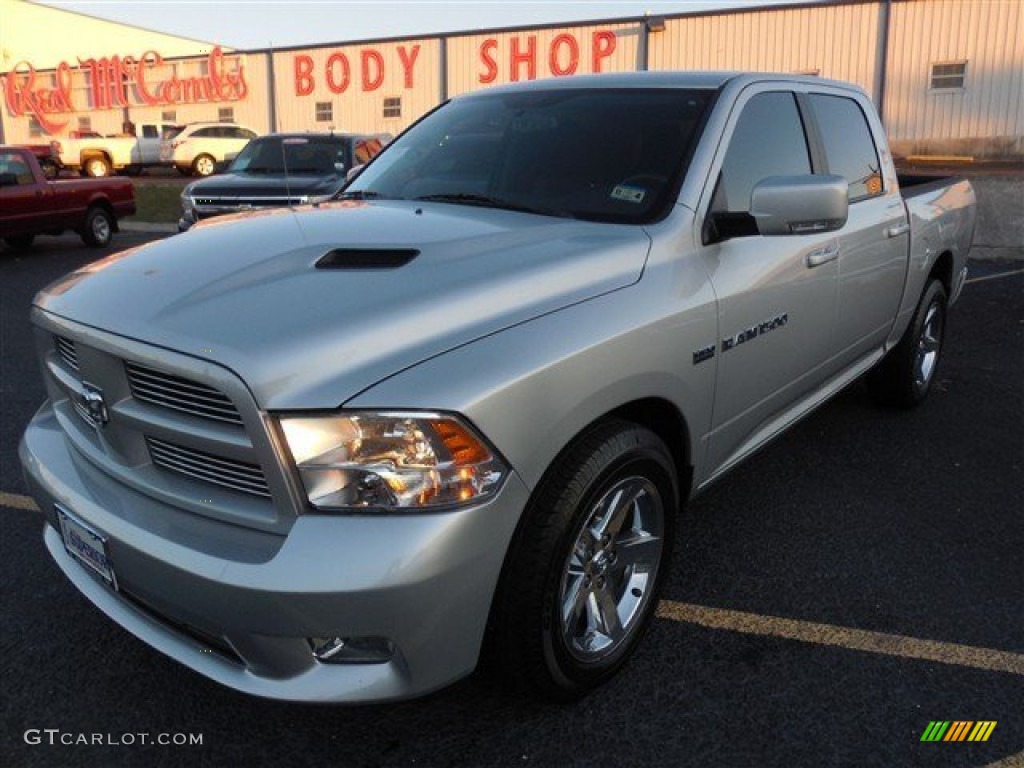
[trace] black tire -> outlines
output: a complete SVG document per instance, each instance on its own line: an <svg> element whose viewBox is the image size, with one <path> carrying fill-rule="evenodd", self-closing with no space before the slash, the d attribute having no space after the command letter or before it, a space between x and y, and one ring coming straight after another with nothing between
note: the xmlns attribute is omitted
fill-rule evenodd
<svg viewBox="0 0 1024 768"><path fill-rule="evenodd" d="M35 235L31 234L26 235L9 236L4 239L8 246L14 249L22 250L30 248L34 241Z"/></svg>
<svg viewBox="0 0 1024 768"><path fill-rule="evenodd" d="M110 162L105 156L97 155L84 158L82 162L82 174L88 177L97 178L106 177L111 175L112 169Z"/></svg>
<svg viewBox="0 0 1024 768"><path fill-rule="evenodd" d="M868 375L867 380L870 393L879 404L907 409L915 407L925 399L934 384L941 359L946 321L948 298L943 284L938 279L931 279L926 286L912 320L900 341Z"/></svg>
<svg viewBox="0 0 1024 768"><path fill-rule="evenodd" d="M216 169L216 161L210 154L199 154L193 161L192 166L192 171L193 175L203 177L213 175Z"/></svg>
<svg viewBox="0 0 1024 768"><path fill-rule="evenodd" d="M87 213L84 226L80 234L83 241L88 247L105 247L110 244L115 226L113 218L109 212L102 207L94 206Z"/></svg>
<svg viewBox="0 0 1024 768"><path fill-rule="evenodd" d="M487 666L518 688L524 683L546 697L563 702L577 698L610 679L626 662L640 641L655 610L661 583L669 569L678 496L673 459L662 441L649 430L617 419L595 426L565 451L545 476L526 510L511 546L492 609L486 656Z"/></svg>

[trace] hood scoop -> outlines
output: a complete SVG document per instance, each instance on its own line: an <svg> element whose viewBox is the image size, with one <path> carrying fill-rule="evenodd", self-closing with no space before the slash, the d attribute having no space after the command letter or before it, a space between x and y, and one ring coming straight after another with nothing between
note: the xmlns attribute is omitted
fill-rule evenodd
<svg viewBox="0 0 1024 768"><path fill-rule="evenodd" d="M315 267L319 269L329 269L338 270L393 269L405 266L421 253L416 249L381 249L337 248L328 252L316 262Z"/></svg>

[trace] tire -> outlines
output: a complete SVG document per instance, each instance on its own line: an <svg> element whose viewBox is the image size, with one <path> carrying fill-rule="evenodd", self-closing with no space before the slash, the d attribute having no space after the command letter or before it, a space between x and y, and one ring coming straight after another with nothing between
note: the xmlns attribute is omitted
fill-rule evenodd
<svg viewBox="0 0 1024 768"><path fill-rule="evenodd" d="M192 164L192 171L194 175L204 177L212 175L215 170L215 161L213 157L207 154L199 154L194 160Z"/></svg>
<svg viewBox="0 0 1024 768"><path fill-rule="evenodd" d="M517 687L524 683L545 697L560 701L574 700L611 678L626 662L639 643L657 605L657 595L669 566L678 498L673 460L663 442L649 430L624 421L609 421L587 432L563 453L541 483L526 510L510 550L493 605L486 654L489 667Z"/></svg>
<svg viewBox="0 0 1024 768"><path fill-rule="evenodd" d="M110 213L103 208L93 206L87 213L85 223L81 233L81 238L86 245L92 247L105 247L110 244L114 228L114 220Z"/></svg>
<svg viewBox="0 0 1024 768"><path fill-rule="evenodd" d="M867 380L870 393L879 404L909 409L917 406L926 398L934 383L941 358L946 321L948 300L945 288L939 280L931 279L926 286L912 320L900 341L868 375Z"/></svg>
<svg viewBox="0 0 1024 768"><path fill-rule="evenodd" d="M31 234L26 235L9 236L4 239L8 246L14 249L22 250L30 248L34 241L35 235Z"/></svg>
<svg viewBox="0 0 1024 768"><path fill-rule="evenodd" d="M105 177L111 175L111 165L105 156L92 156L87 158L83 162L82 169L83 175L94 178Z"/></svg>

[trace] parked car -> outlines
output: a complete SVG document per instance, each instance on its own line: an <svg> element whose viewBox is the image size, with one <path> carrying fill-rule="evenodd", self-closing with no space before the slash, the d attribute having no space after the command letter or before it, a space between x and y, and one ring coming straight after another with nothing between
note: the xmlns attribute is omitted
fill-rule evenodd
<svg viewBox="0 0 1024 768"><path fill-rule="evenodd" d="M106 177L119 170L133 175L145 168L166 164L160 157L161 140L177 132L180 127L169 123L147 123L129 127L135 134L107 137L100 137L93 132L80 138L70 138L59 140L58 147L61 162L64 166L90 177Z"/></svg>
<svg viewBox="0 0 1024 768"><path fill-rule="evenodd" d="M344 185L348 170L370 161L391 137L385 134L364 135L357 134L297 133L293 134L273 134L254 139L232 160L223 173L191 183L184 189L181 197L182 216L178 223L179 231L185 231L199 221L214 216L248 210L327 201Z"/></svg>
<svg viewBox="0 0 1024 768"><path fill-rule="evenodd" d="M44 144L21 144L16 146L26 149L34 155L40 167L46 178L56 178L59 174L62 167L59 154L60 150L60 143L54 140Z"/></svg>
<svg viewBox="0 0 1024 768"><path fill-rule="evenodd" d="M214 680L249 694L291 700L366 702L424 695L471 672L486 645L497 670L556 699L577 697L614 676L638 646L669 568L679 507L863 374L878 400L907 408L923 402L937 379L949 309L963 287L975 220L975 195L966 180L935 179L902 192L879 118L864 90L846 83L791 75L642 72L521 83L458 96L423 118L377 155L335 201L296 210L259 211L154 243L88 274L77 272L37 296L32 316L49 397L28 427L19 450L30 490L45 515L45 545L68 579L107 615L164 653Z"/></svg>
<svg viewBox="0 0 1024 768"><path fill-rule="evenodd" d="M38 234L60 234L66 230L77 231L87 245L101 247L109 245L113 234L118 228L118 218L135 214L134 190L129 179L76 179L51 181L46 178L33 152L24 148L0 145L0 235L11 247L28 248Z"/></svg>
<svg viewBox="0 0 1024 768"><path fill-rule="evenodd" d="M214 173L218 163L223 163L229 155L237 154L249 141L257 136L256 132L243 126L231 123L193 123L182 127L180 131L161 143L160 156L163 162L173 165L182 175L208 176Z"/></svg>

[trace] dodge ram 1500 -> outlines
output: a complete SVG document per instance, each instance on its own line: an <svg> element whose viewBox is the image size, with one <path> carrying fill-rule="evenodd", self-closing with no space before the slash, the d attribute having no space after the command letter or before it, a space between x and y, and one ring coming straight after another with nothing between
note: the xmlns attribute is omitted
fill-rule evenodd
<svg viewBox="0 0 1024 768"><path fill-rule="evenodd" d="M226 217L88 267L38 294L32 316L49 398L28 426L20 451L31 491L45 514L45 545L71 582L112 619L185 665L238 690L279 699L361 702L413 697L448 684L474 670L484 647L510 675L553 697L572 698L602 683L620 668L639 643L670 561L676 513L689 498L863 374L879 401L907 407L921 403L936 379L947 316L963 285L975 218L974 193L967 182L941 179L902 191L881 126L867 95L856 86L810 77L717 73L639 73L558 79L491 89L451 99L399 136L330 203Z"/></svg>

